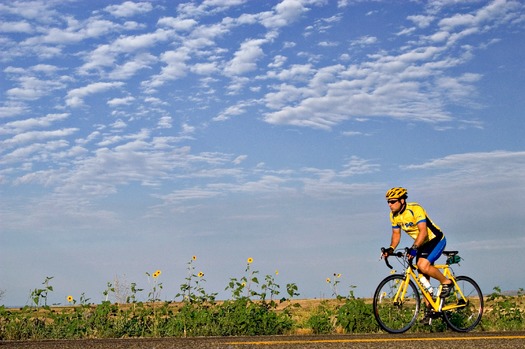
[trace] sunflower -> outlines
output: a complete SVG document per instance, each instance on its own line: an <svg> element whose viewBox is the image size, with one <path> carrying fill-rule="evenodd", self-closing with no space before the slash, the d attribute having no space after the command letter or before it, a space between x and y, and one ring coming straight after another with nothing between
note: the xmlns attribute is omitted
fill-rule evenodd
<svg viewBox="0 0 525 349"><path fill-rule="evenodd" d="M204 274L202 271L198 273L198 277L202 277L201 278L205 275Z"/></svg>
<svg viewBox="0 0 525 349"><path fill-rule="evenodd" d="M252 259L251 257L247 259L247 263L250 264L253 262L253 257Z"/></svg>
<svg viewBox="0 0 525 349"><path fill-rule="evenodd" d="M331 282L331 279L330 278L326 278L326 282L329 283Z"/></svg>
<svg viewBox="0 0 525 349"><path fill-rule="evenodd" d="M154 272L152 276L154 277L152 278L158 278L156 277L160 276L161 272L162 271L158 270Z"/></svg>
<svg viewBox="0 0 525 349"><path fill-rule="evenodd" d="M192 259L194 262L197 258L197 256L195 255L194 256L193 254Z"/></svg>
<svg viewBox="0 0 525 349"><path fill-rule="evenodd" d="M67 300L69 303L73 302L74 299L73 296L69 295L67 298Z"/></svg>

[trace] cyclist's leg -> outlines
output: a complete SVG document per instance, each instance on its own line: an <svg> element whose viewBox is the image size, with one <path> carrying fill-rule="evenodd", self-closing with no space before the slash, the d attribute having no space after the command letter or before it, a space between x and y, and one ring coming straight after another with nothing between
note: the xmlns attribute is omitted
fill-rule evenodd
<svg viewBox="0 0 525 349"><path fill-rule="evenodd" d="M438 280L442 284L440 297L444 298L448 296L452 292L453 288L452 282L443 275L440 270L439 270L432 265L441 255L446 245L446 240L444 236L440 241L435 242L431 240L427 243L423 245L420 252L418 252L418 258L417 265L420 271L421 271L425 274Z"/></svg>
<svg viewBox="0 0 525 349"><path fill-rule="evenodd" d="M440 270L434 267L430 262L430 261L425 258L419 258L417 262L418 269L427 277L431 277L438 280L441 284L451 283L440 271Z"/></svg>
<svg viewBox="0 0 525 349"><path fill-rule="evenodd" d="M431 277L438 280L442 284L448 284L452 283L441 273L441 271L433 266L434 262L440 257L446 245L446 239L444 236L441 240L437 241L432 240L421 246L418 252L417 264L419 271L426 275L427 277Z"/></svg>

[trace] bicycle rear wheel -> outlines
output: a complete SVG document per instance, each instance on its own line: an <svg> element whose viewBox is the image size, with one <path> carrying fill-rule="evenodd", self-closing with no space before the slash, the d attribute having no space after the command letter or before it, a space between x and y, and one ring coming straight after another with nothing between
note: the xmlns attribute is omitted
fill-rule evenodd
<svg viewBox="0 0 525 349"><path fill-rule="evenodd" d="M405 281L405 275L395 274L397 275L391 275L382 280L374 293L373 304L374 315L378 323L382 329L390 333L401 333L405 332L413 326L417 318L420 305L420 297L417 288L411 279L405 290L401 289Z"/></svg>
<svg viewBox="0 0 525 349"><path fill-rule="evenodd" d="M443 317L448 326L454 330L460 332L468 332L475 328L481 320L484 306L483 296L481 290L475 281L469 277L465 276L456 276L456 281L464 297L462 297L458 289L456 289L444 300L443 309Z"/></svg>

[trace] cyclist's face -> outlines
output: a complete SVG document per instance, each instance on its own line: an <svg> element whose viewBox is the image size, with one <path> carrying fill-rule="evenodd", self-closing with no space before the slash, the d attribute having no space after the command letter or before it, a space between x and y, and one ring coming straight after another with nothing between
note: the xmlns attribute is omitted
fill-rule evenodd
<svg viewBox="0 0 525 349"><path fill-rule="evenodd" d="M402 202L400 201L403 199L388 199L387 202L392 212L395 213L399 212L402 206Z"/></svg>

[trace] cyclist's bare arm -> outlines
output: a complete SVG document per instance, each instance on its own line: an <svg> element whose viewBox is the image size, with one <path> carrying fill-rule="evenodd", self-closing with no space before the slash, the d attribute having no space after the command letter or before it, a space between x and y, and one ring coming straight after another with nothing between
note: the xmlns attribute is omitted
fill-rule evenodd
<svg viewBox="0 0 525 349"><path fill-rule="evenodd" d="M399 243L401 239L401 229L397 228L398 229L394 228L392 230L392 234L390 248L391 246L393 250L395 250Z"/></svg>
<svg viewBox="0 0 525 349"><path fill-rule="evenodd" d="M420 247L425 242L428 235L427 225L426 222L420 222L416 225L418 226L419 233L414 243L415 246Z"/></svg>

